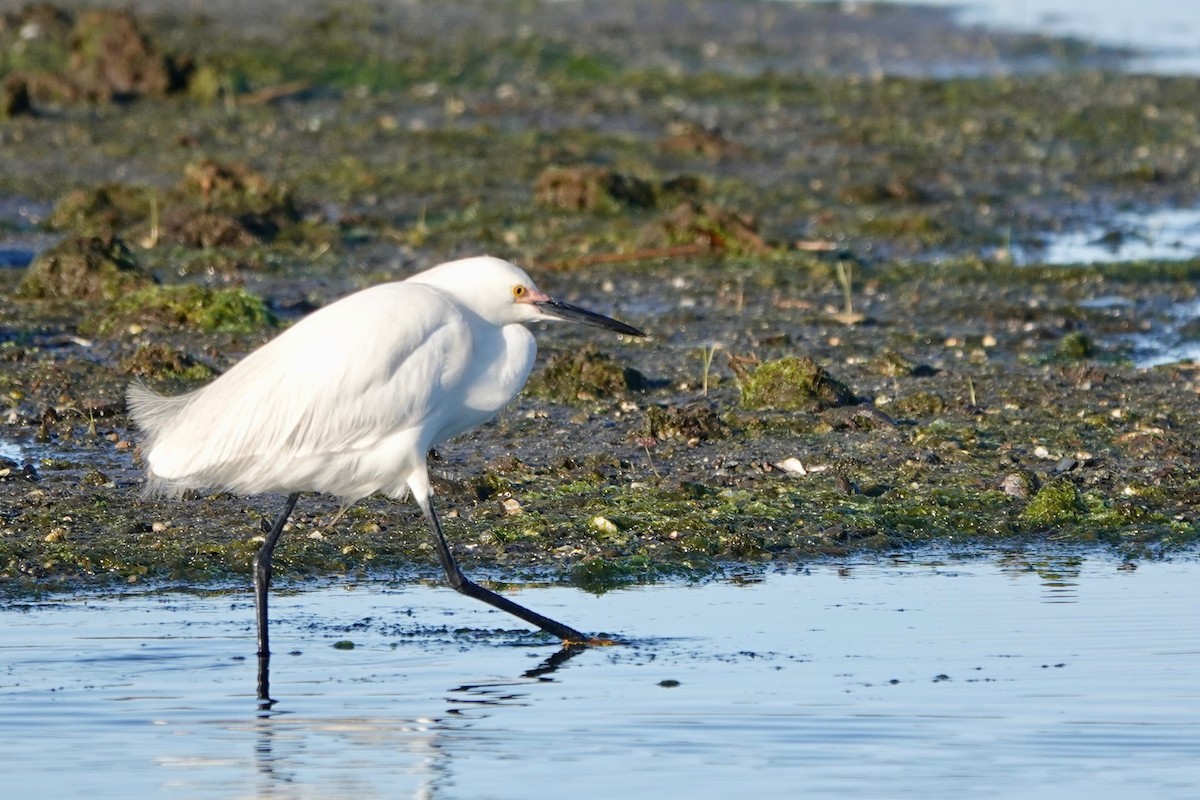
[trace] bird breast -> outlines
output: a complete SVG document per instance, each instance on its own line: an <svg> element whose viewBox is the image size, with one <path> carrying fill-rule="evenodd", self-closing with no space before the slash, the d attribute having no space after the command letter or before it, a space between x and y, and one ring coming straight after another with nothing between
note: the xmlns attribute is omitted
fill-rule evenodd
<svg viewBox="0 0 1200 800"><path fill-rule="evenodd" d="M444 391L445 403L450 413L446 414L429 445L434 446L492 419L521 391L531 372L536 357L536 342L533 336L523 325L513 324L499 327L477 318L471 321L473 354L466 369Z"/></svg>

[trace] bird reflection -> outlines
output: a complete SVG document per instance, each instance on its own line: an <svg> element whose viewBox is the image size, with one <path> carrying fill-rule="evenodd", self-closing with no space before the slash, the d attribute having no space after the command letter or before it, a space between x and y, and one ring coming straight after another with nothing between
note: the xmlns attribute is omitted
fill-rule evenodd
<svg viewBox="0 0 1200 800"><path fill-rule="evenodd" d="M536 666L523 672L520 677L526 679L549 680L548 676L552 674L572 659L589 648L587 644L564 644L561 648L550 655ZM277 701L270 697L270 654L259 654L257 662L257 689L258 711L269 713ZM494 687L495 684L472 685L468 684L449 690L453 692L471 692L486 686Z"/></svg>
<svg viewBox="0 0 1200 800"><path fill-rule="evenodd" d="M543 679L556 671L571 659L588 649L588 645L578 644L566 644L561 648L535 667L523 673L521 677Z"/></svg>
<svg viewBox="0 0 1200 800"><path fill-rule="evenodd" d="M309 718L275 708L278 702L270 697L270 658L266 655L258 659L258 711L254 726L254 757L259 781L258 796L291 796L298 790L305 774L305 759L312 759L312 751L306 744L311 736L325 734L348 737L371 747L394 736L394 747L415 759L414 775L422 782L413 797L435 797L451 783L454 750L447 745L461 740L463 732L471 727L470 717L486 716L489 710L532 705L532 687L553 680L549 677L589 647L585 645L565 645L514 678L460 684L446 691L449 706L442 715L422 718L368 717ZM476 708L480 714L466 714Z"/></svg>
<svg viewBox="0 0 1200 800"><path fill-rule="evenodd" d="M452 695L451 700L457 707L449 709L448 714L460 716L467 707L528 705L523 700L527 696L525 692L519 691L520 687L528 685L525 681L533 680L545 682L550 680L549 676L589 646L580 644L572 645L568 644L556 651L536 666L522 673L520 679L464 684L450 690Z"/></svg>

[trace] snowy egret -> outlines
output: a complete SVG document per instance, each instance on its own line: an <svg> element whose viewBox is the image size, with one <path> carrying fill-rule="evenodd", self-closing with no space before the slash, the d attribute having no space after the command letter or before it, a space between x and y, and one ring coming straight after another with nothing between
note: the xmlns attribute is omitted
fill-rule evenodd
<svg viewBox="0 0 1200 800"><path fill-rule="evenodd" d="M377 491L399 500L412 493L430 527L437 555L452 588L510 613L569 642L588 642L590 637L473 583L464 576L451 553L433 504L426 457L430 449L495 417L524 386L534 363L537 342L523 323L550 320L576 321L635 337L645 334L629 325L545 295L520 268L494 257L474 257L442 264L404 280L361 290L312 313L201 389L179 396L162 396L135 382L128 389L128 407L142 435L148 494L176 496L188 489L221 489L240 494L280 493L288 498L253 561L260 660L269 657L267 602L273 551L301 491L325 492L349 504Z"/></svg>

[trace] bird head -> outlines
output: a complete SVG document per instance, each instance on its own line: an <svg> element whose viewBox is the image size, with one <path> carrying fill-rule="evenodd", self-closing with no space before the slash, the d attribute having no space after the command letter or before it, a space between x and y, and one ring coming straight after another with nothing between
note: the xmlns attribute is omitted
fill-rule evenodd
<svg viewBox="0 0 1200 800"><path fill-rule="evenodd" d="M500 325L550 320L578 322L632 336L646 336L642 331L612 318L554 298L541 291L522 269L504 260L487 256L480 256L445 263L412 277L410 281L432 285L450 293L454 298L492 323Z"/></svg>

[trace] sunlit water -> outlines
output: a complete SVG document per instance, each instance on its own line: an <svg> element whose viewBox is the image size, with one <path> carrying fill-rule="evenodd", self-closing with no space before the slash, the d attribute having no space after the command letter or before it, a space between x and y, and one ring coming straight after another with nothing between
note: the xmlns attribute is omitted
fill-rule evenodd
<svg viewBox="0 0 1200 800"><path fill-rule="evenodd" d="M1200 208L1185 209L1162 209L1117 214L1104 225L1063 232L1043 237L1046 246L1034 249L1014 248L1014 257L1018 264L1077 266L1081 265L1149 261L1174 261L1200 258ZM1133 347L1131 355L1135 365L1144 368L1169 363L1200 360L1200 341L1196 337L1196 327L1200 317L1200 303L1193 299L1171 304L1162 309L1151 331L1119 339ZM1103 297L1084 305L1102 306L1114 298Z"/></svg>
<svg viewBox="0 0 1200 800"><path fill-rule="evenodd" d="M1079 265L1160 260L1186 260L1200 257L1200 208L1181 209L1155 209L1144 212L1128 212L1117 214L1103 224L1047 236L1043 247L1015 252L1019 262L1037 264Z"/></svg>
<svg viewBox="0 0 1200 800"><path fill-rule="evenodd" d="M526 676L557 649L518 632L508 619L439 587L381 582L324 584L274 595L273 710L257 709L251 606L247 595L158 594L48 599L0 611L0 784L10 797L435 797L439 798L780 797L1197 797L1200 785L1200 563L1143 563L1133 572L1102 558L1049 557L935 564L868 564L773 573L747 583L663 584L593 596L568 588L524 590L518 599L586 629L620 631L630 644L588 651L541 676Z"/></svg>
<svg viewBox="0 0 1200 800"><path fill-rule="evenodd" d="M958 20L964 24L1055 36L1066 36L1114 47L1133 49L1141 54L1125 65L1127 71L1166 74L1200 74L1200 22L1195 3L1177 0L1030 0L882 0L906 4L946 6L955 9Z"/></svg>

